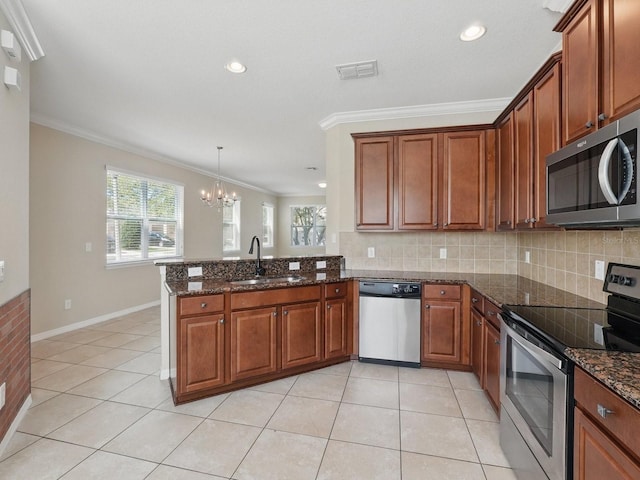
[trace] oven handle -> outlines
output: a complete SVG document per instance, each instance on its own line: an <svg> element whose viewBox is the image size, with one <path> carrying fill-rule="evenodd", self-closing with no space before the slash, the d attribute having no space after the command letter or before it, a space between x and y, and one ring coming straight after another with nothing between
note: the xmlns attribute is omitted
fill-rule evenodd
<svg viewBox="0 0 640 480"><path fill-rule="evenodd" d="M506 335L510 336L515 341L538 360L543 363L551 364L559 370L563 371L564 360L555 356L533 344L519 334L508 325L503 319L501 314L499 314L501 321L501 328L505 328Z"/></svg>

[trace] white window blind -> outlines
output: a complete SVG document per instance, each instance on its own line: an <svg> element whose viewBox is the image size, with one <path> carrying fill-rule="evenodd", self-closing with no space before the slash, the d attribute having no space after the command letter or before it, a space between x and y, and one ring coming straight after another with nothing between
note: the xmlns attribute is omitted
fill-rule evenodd
<svg viewBox="0 0 640 480"><path fill-rule="evenodd" d="M274 247L274 209L273 205L268 204L264 203L262 207L263 219L263 243L262 243L264 247Z"/></svg>
<svg viewBox="0 0 640 480"><path fill-rule="evenodd" d="M307 205L305 206L291 206L291 246L325 246L326 217L326 205Z"/></svg>
<svg viewBox="0 0 640 480"><path fill-rule="evenodd" d="M182 227L183 207L183 186L159 180L107 168L106 251L107 264L113 264L142 261L152 259L181 256L183 235Z"/></svg>
<svg viewBox="0 0 640 480"><path fill-rule="evenodd" d="M240 251L240 208L241 200L237 199L232 205L223 207L223 252Z"/></svg>

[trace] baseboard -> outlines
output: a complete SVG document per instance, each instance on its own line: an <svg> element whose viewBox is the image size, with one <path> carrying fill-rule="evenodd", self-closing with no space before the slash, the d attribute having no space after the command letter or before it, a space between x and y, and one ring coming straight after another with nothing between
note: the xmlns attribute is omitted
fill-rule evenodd
<svg viewBox="0 0 640 480"><path fill-rule="evenodd" d="M20 423L26 415L27 412L32 403L32 397L30 393L27 398L26 398L4 437L0 442L0 458L6 449L17 429Z"/></svg>
<svg viewBox="0 0 640 480"><path fill-rule="evenodd" d="M51 330L39 333L31 336L31 343L82 328L90 326L128 314L132 313L152 307L160 305L160 300L151 302L110 313L72 324Z"/></svg>

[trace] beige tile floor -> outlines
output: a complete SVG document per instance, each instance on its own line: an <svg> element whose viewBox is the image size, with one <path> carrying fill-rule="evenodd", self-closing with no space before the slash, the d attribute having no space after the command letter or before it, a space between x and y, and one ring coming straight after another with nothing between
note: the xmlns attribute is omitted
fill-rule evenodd
<svg viewBox="0 0 640 480"><path fill-rule="evenodd" d="M472 374L434 369L409 369L352 362L179 406L173 406L167 382L159 380L159 308L153 308L35 343L32 347L32 405L0 461L0 480L76 479L273 480L504 480L515 479L498 445L498 420Z"/></svg>

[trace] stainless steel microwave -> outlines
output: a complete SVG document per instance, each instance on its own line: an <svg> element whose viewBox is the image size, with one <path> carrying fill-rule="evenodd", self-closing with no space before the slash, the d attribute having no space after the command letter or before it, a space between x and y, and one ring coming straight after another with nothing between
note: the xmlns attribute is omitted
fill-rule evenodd
<svg viewBox="0 0 640 480"><path fill-rule="evenodd" d="M640 225L640 207L637 189L638 166L637 151L639 143L640 114L639 110L608 125L549 155L546 160L547 198L547 223L573 227L583 227Z"/></svg>

